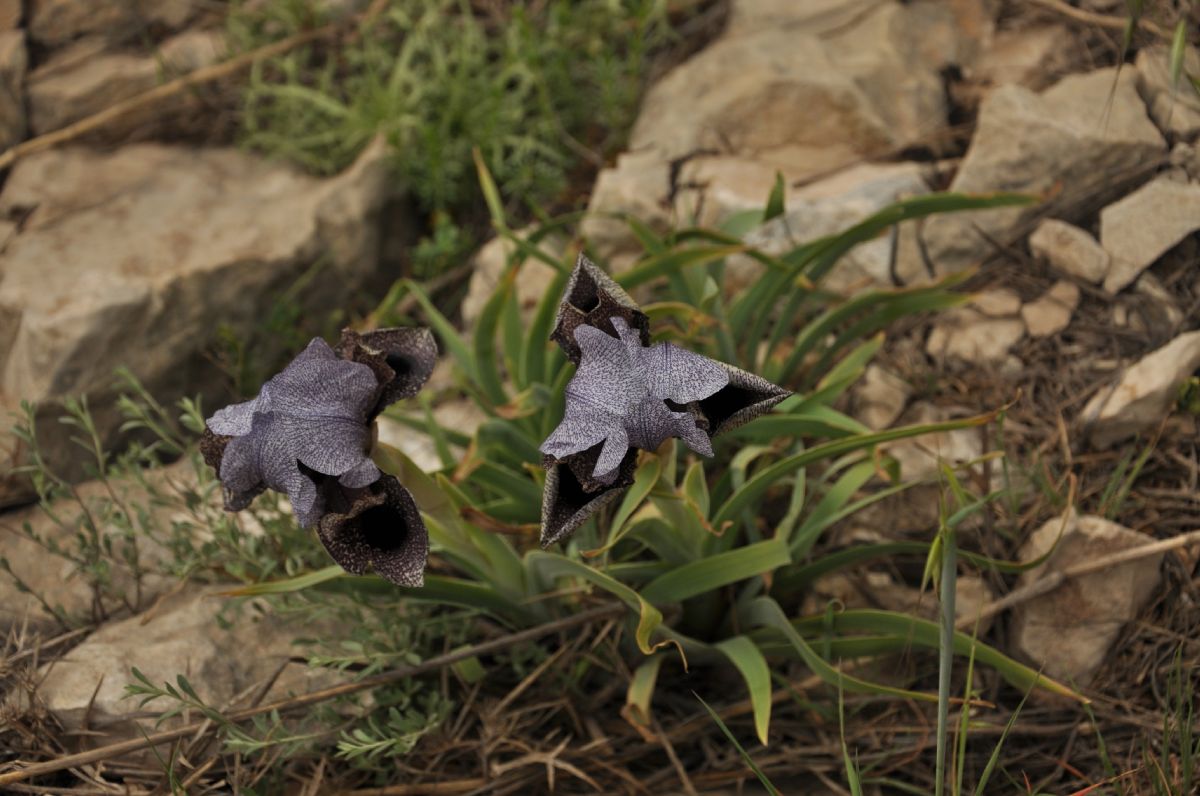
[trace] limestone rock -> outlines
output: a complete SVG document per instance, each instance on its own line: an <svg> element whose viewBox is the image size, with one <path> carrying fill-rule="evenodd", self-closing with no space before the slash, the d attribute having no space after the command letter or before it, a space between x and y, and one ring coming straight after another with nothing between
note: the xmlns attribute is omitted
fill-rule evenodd
<svg viewBox="0 0 1200 796"><path fill-rule="evenodd" d="M713 227L718 226L737 213L745 211L762 211L774 187L777 175L783 176L785 206L791 206L804 193L793 186L804 177L805 172L781 168L756 159L734 155L702 155L686 160L680 169L674 193L674 217L680 224Z"/></svg>
<svg viewBox="0 0 1200 796"><path fill-rule="evenodd" d="M1002 288L991 288L975 295L970 305L986 316L997 318L1013 317L1021 311L1021 299L1012 289Z"/></svg>
<svg viewBox="0 0 1200 796"><path fill-rule="evenodd" d="M1062 45L1071 36L1070 31L1062 26L1049 25L1035 28L1003 31L997 33L987 48L980 56L969 74L971 78L991 87L1014 83L1036 91L1047 87L1057 75L1063 74L1070 66L1070 48Z"/></svg>
<svg viewBox="0 0 1200 796"><path fill-rule="evenodd" d="M939 70L958 59L965 45L953 4L926 2L905 4L881 3L854 13L850 3L750 4L734 10L731 31L658 82L648 93L631 137L631 150L654 148L668 161L707 148L751 157L773 152L784 163L791 153L826 150L825 169L833 168L840 153L843 163L853 156L910 143L926 135L946 113ZM839 15L849 10L848 24L819 24L828 11Z"/></svg>
<svg viewBox="0 0 1200 796"><path fill-rule="evenodd" d="M877 0L807 0L801 4L791 0L734 0L730 4L729 18L725 36L745 35L765 30L781 29L813 35L825 35L853 24L877 5Z"/></svg>
<svg viewBox="0 0 1200 796"><path fill-rule="evenodd" d="M940 317L931 331L926 344L926 353L938 360L955 359L970 363L992 363L1004 361L1010 348L1022 338L1026 328L1020 317L991 318L971 308L961 308L944 313Z"/></svg>
<svg viewBox="0 0 1200 796"><path fill-rule="evenodd" d="M855 391L857 408L856 417L872 430L880 430L890 427L902 413L912 392L912 387L900 377L876 364L871 364L867 368L861 383Z"/></svg>
<svg viewBox="0 0 1200 796"><path fill-rule="evenodd" d="M218 61L226 51L223 35L210 31L190 31L167 40L155 55L95 52L92 42L85 42L82 47L69 48L34 71L29 80L30 125L34 134L46 133L98 112L120 101L150 90L163 80L190 72ZM132 129L145 122L148 116L165 114L167 110L161 104L152 111L128 115L120 120L121 127Z"/></svg>
<svg viewBox="0 0 1200 796"><path fill-rule="evenodd" d="M721 38L664 77L649 90L631 135L630 150L655 150L664 162L705 150L754 156L783 151L776 158L801 155L814 150L829 150L829 167L849 162L860 153L882 150L896 143L885 120L862 89L836 65L825 45L815 37L769 28L749 35Z"/></svg>
<svg viewBox="0 0 1200 796"><path fill-rule="evenodd" d="M1193 232L1200 230L1200 185L1184 184L1165 178L1158 178L1104 209L1100 216L1100 242L1112 257L1112 264L1103 286L1110 293L1116 293L1134 281L1140 273Z"/></svg>
<svg viewBox="0 0 1200 796"><path fill-rule="evenodd" d="M25 624L34 629L51 630L58 627L57 615L73 622L92 620L94 609L113 610L121 606L120 593L134 603L136 592L134 576L122 554L123 541L115 541L108 576L110 594L95 605L93 592L72 561L47 549L54 546L69 551L76 550L76 537L85 531L84 521L90 517L98 521L97 535L119 540L123 532L120 517L115 513L114 496L126 506L139 506L138 537L139 562L146 568L162 561L170 554L145 531L150 522L160 531L169 530L179 508L163 498L168 483L186 487L197 480L191 462L185 458L174 465L144 472L143 479L111 478L109 486L94 480L76 486L79 502L65 498L50 503L49 510L33 506L0 513L0 555L29 591L19 588L13 576L0 570L0 633ZM175 580L151 574L142 581L142 605L149 605L157 595L175 585Z"/></svg>
<svg viewBox="0 0 1200 796"><path fill-rule="evenodd" d="M1069 223L1055 219L1046 219L1041 222L1029 239L1030 250L1034 255L1045 259L1060 272L1097 284L1104 280L1110 268L1111 257L1089 233Z"/></svg>
<svg viewBox="0 0 1200 796"><path fill-rule="evenodd" d="M136 666L153 684L176 683L177 676L184 675L205 703L221 708L254 687L263 686L282 668L282 672L267 692L266 701L332 684L330 670L314 669L288 660L297 653L293 640L314 634L311 627L290 627L263 602L235 605L233 600L218 593L231 587L227 586L188 589L163 601L142 615L104 625L59 660L43 666L37 695L68 732L84 728L101 732L102 739L90 738L90 744L140 736L144 730L131 714L138 713L137 700L125 699L125 686L136 681L131 671ZM151 703L146 709L168 709L169 703ZM224 625L217 620L226 611Z"/></svg>
<svg viewBox="0 0 1200 796"><path fill-rule="evenodd" d="M628 213L654 230L664 232L670 229L672 221L666 202L671 186L670 165L653 151L638 151L620 155L614 168L604 169L598 175L581 230L598 256L610 260L619 254L637 251L639 246L627 223L611 215L619 213Z"/></svg>
<svg viewBox="0 0 1200 796"><path fill-rule="evenodd" d="M15 29L19 27L22 17L22 4L21 0L0 0L0 31L6 31Z"/></svg>
<svg viewBox="0 0 1200 796"><path fill-rule="evenodd" d="M175 396L213 390L220 381L205 353L221 324L244 338L261 326L262 313L318 262L323 265L293 299L303 310L329 312L374 274L379 234L377 222L387 183L383 144L377 141L347 172L327 180L314 179L281 165L266 163L237 150L135 145L104 155L74 148L44 152L18 162L0 194L0 216L23 216L24 224L0 255L0 414L7 415L21 398L37 403L50 464L78 477L78 466L66 428L55 422L65 397L90 392L101 436L110 442L119 422L111 403L112 374L118 365L127 364L152 393L169 403ZM0 506L28 494L10 471L17 461L0 461ZM0 449L15 446L8 434L0 435ZM261 354L269 356L270 340L262 340Z"/></svg>
<svg viewBox="0 0 1200 796"><path fill-rule="evenodd" d="M1168 48L1162 46L1143 48L1137 55L1138 87L1149 109L1150 115L1163 132L1180 139L1193 140L1200 136L1200 98L1188 84L1187 74L1200 75L1200 54L1194 46L1185 48L1184 71L1178 86L1173 87L1170 75Z"/></svg>
<svg viewBox="0 0 1200 796"><path fill-rule="evenodd" d="M1184 381L1200 367L1200 330L1180 335L1166 345L1147 355L1123 373L1115 386L1102 388L1087 404L1081 413L1081 421L1089 431L1089 437L1093 446L1103 448L1156 426L1170 410Z"/></svg>
<svg viewBox="0 0 1200 796"><path fill-rule="evenodd" d="M1027 330L1031 337L1043 337L1056 334L1067 327L1080 300L1080 290L1073 282L1059 280L1048 291L1036 300L1021 307L1021 315Z"/></svg>
<svg viewBox="0 0 1200 796"><path fill-rule="evenodd" d="M974 138L949 190L968 193L1011 191L1034 193L1058 192L1054 202L1070 208L1116 195L1140 179L1165 151L1165 141L1149 118L1135 88L1131 70L1123 70L1114 90L1115 69L1102 69L1085 74L1070 76L1038 95L1018 85L1002 85L989 94L982 105ZM1002 208L932 217L924 225L922 239L936 271L943 274L961 271L994 250L989 238L1011 243L1017 224L1035 212L1022 208Z"/></svg>
<svg viewBox="0 0 1200 796"><path fill-rule="evenodd" d="M0 27L0 152L14 145L25 139L27 125L25 103L25 80L27 64L27 55L24 32L19 30L5 31Z"/></svg>
<svg viewBox="0 0 1200 796"><path fill-rule="evenodd" d="M1162 553L1115 565L1109 569L1069 580L1052 591L1020 605L1013 613L1013 642L1017 651L1055 679L1087 685L1103 661L1124 624L1134 619L1159 585ZM1072 512L1064 526L1062 518L1051 519L1035 531L1021 551L1021 560L1031 561L1054 549L1045 563L1021 575L1020 585L1035 582L1049 573L1153 542L1149 537L1097 516L1077 516Z"/></svg>
<svg viewBox="0 0 1200 796"><path fill-rule="evenodd" d="M982 440L977 429L970 428L926 434L886 445L886 452L899 462L902 479L908 481L938 476L940 461L956 465L976 460L984 453ZM951 418L953 414L946 409L922 402L911 407L904 415L904 424L923 424L943 422Z"/></svg>
<svg viewBox="0 0 1200 796"><path fill-rule="evenodd" d="M198 0L30 0L27 4L27 21L31 39L43 46L51 48L58 47L87 35L96 35L108 41L119 42L135 39L149 26L174 30L180 29L196 14L201 4Z"/></svg>
<svg viewBox="0 0 1200 796"><path fill-rule="evenodd" d="M508 264L508 259L516 249L516 245L501 237L496 237L486 243L475 255L467 294L461 306L463 325L469 330L473 329L484 307L493 294ZM515 287L517 298L523 317L529 318L557 272L554 268L535 258L529 257L523 260L516 278ZM558 258L561 254L565 243L559 235L549 235L539 243L539 248L549 256ZM527 239L532 229L516 232L523 240Z"/></svg>
<svg viewBox="0 0 1200 796"><path fill-rule="evenodd" d="M780 255L800 245L824 236L840 233L898 199L928 193L929 189L917 163L865 164L848 169L796 191L787 204L787 212L746 236L746 243L769 254ZM825 279L823 286L834 291L848 291L866 286L890 286L894 241L890 235L882 235L859 245L847 252ZM743 254L728 258L726 272L726 287L735 291L753 282L761 272L763 265Z"/></svg>

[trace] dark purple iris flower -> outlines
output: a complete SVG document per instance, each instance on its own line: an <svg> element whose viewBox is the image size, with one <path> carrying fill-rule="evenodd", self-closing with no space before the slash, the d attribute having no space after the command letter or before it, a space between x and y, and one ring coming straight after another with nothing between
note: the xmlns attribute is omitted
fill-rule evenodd
<svg viewBox="0 0 1200 796"><path fill-rule="evenodd" d="M421 585L428 548L428 535L410 494L393 476L381 473L370 457L373 419L390 403L415 394L428 378L436 361L436 345L427 329L387 329L361 334L345 330L336 350L317 337L283 371L264 384L255 399L218 410L208 421L201 448L207 462L216 469L224 489L226 510L237 511L246 508L258 494L269 488L287 494L301 527L317 527L319 537L334 560L349 571L360 575L371 568L390 581L407 586Z"/></svg>
<svg viewBox="0 0 1200 796"><path fill-rule="evenodd" d="M679 438L700 455L712 456L711 437L743 424L768 411L792 393L744 371L664 342L649 347L649 320L620 286L581 254L566 288L552 337L578 369L567 388L564 419L540 447L548 470L543 501L541 540L543 547L566 538L594 513L632 483L637 450L655 450L669 437Z"/></svg>

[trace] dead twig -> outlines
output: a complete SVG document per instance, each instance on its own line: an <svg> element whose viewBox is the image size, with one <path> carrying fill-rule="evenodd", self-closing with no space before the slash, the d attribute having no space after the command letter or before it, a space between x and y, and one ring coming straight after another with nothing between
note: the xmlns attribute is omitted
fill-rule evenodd
<svg viewBox="0 0 1200 796"><path fill-rule="evenodd" d="M979 614L979 619L987 619L1005 610L1050 592L1068 580L1094 573L1125 563L1194 544L1200 543L1200 529L1168 539L1128 549L1065 569L1048 573L1037 581L1015 590L1001 599L996 600L983 607ZM968 629L976 622L976 616L969 616L958 620L958 629Z"/></svg>
<svg viewBox="0 0 1200 796"><path fill-rule="evenodd" d="M1025 0L1030 4L1038 6L1079 22L1113 30L1125 30L1128 24L1128 19L1120 16L1097 13L1074 7L1061 0ZM1160 38L1169 40L1173 34L1152 21L1142 18L1138 18L1138 27Z"/></svg>
<svg viewBox="0 0 1200 796"><path fill-rule="evenodd" d="M623 613L626 609L621 605L606 605L429 659L419 664L401 667L366 678L255 707L234 711L225 716L227 723L237 723L260 715L293 710L373 688L439 669L468 658L489 654L551 634ZM33 777L119 757L195 734L205 723L197 722L185 726L136 739L107 745L96 749L28 766L0 774L0 785L23 781Z"/></svg>

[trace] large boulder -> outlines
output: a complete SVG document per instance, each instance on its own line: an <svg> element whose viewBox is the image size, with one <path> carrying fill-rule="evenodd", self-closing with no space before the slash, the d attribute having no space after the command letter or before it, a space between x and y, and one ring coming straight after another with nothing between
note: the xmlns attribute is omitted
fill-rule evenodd
<svg viewBox="0 0 1200 796"><path fill-rule="evenodd" d="M188 589L168 597L143 614L104 625L60 659L41 667L37 695L40 702L71 735L83 730L83 747L144 736L154 726L144 718L143 709L164 711L178 706L163 698L139 710L139 700L126 698L126 685L136 683L135 668L155 686L176 685L178 676L185 676L203 702L216 708L247 707L246 697L260 691L258 697L267 702L334 684L338 677L331 669L312 668L291 659L298 653L294 641L331 628L300 627L281 618L264 601L238 605L219 593L230 586Z"/></svg>
<svg viewBox="0 0 1200 796"><path fill-rule="evenodd" d="M222 327L244 337L262 328L264 313L285 294L304 311L330 313L375 274L379 236L378 213L386 193L386 172L381 141L343 174L323 181L235 150L136 145L106 155L72 149L42 153L16 164L0 196L0 216L23 220L0 254L0 414L7 416L21 399L37 403L47 462L71 476L80 475L67 429L54 421L66 397L90 393L101 437L110 441L120 422L111 404L113 370L124 364L156 395L164 399L214 389L222 380L207 354ZM24 481L10 474L22 455L13 437L0 436L0 474L0 506L25 497Z"/></svg>
<svg viewBox="0 0 1200 796"><path fill-rule="evenodd" d="M26 19L31 38L41 46L52 48L60 46L89 35L115 42L136 39L148 29L180 30L197 12L203 4L198 0L30 0L26 4Z"/></svg>
<svg viewBox="0 0 1200 796"><path fill-rule="evenodd" d="M787 212L748 234L745 239L747 243L769 254L781 255L798 246L826 236L842 233L893 202L930 192L920 166L913 163L860 164L791 192L786 205ZM865 287L891 286L891 271L897 240L885 234L863 242L846 253L825 279L823 287L835 291L849 293ZM728 289L738 290L752 283L763 270L761 263L745 255L729 257L726 275ZM761 208L765 202L765 193L754 206Z"/></svg>
<svg viewBox="0 0 1200 796"><path fill-rule="evenodd" d="M585 231L597 253L605 260L634 249L637 239L602 216L612 212L649 213L651 225L666 226L706 213L705 224L722 220L712 209L731 197L736 204L751 196L760 207L767 195L759 190L779 170L790 184L826 176L845 166L931 139L946 122L948 110L942 74L947 67L971 57L979 27L964 23L974 2L859 3L852 0L821 0L811 3L734 3L729 31L708 47L670 72L648 91L630 138L630 155L598 178ZM675 202L688 192L682 208Z"/></svg>
<svg viewBox="0 0 1200 796"><path fill-rule="evenodd" d="M1020 605L1013 614L1012 640L1016 650L1049 676L1084 687L1097 671L1124 624L1135 619L1159 585L1162 552L1069 580L1050 592ZM1049 554L1047 561L1021 575L1020 585L1032 584L1048 574L1151 543L1153 539L1098 516L1076 516L1073 511L1065 522L1060 517L1048 521L1033 534L1021 551L1021 561L1032 561Z"/></svg>
<svg viewBox="0 0 1200 796"><path fill-rule="evenodd" d="M1184 49L1184 68L1177 85L1172 82L1170 74L1170 54L1166 47L1150 47L1140 51L1137 58L1138 86L1154 120L1164 132L1178 139L1193 140L1200 136L1200 98L1190 84L1187 75L1200 75L1200 51L1190 46Z"/></svg>
<svg viewBox="0 0 1200 796"><path fill-rule="evenodd" d="M1200 366L1200 330L1180 335L1164 346L1152 352L1124 371L1113 385L1103 387L1082 410L1081 420L1094 447L1105 448L1153 428L1169 413L1177 398L1180 387Z"/></svg>
<svg viewBox="0 0 1200 796"><path fill-rule="evenodd" d="M0 151L9 148L24 139L27 127L25 104L25 82L27 63L27 55L24 32L19 30L0 31Z"/></svg>
<svg viewBox="0 0 1200 796"><path fill-rule="evenodd" d="M973 140L949 190L974 194L1010 191L1044 195L1052 207L1079 214L1093 210L1147 178L1166 151L1166 142L1149 118L1135 87L1136 79L1131 70L1103 69L1067 77L1040 94L1017 85L998 86L984 101ZM928 257L939 274L953 273L970 266L995 250L995 242L1010 243L1021 233L1020 224L1038 211L1018 207L936 216L924 223L922 237ZM901 266L905 276L919 275L921 266L911 261Z"/></svg>
<svg viewBox="0 0 1200 796"><path fill-rule="evenodd" d="M100 50L94 39L61 51L30 74L28 88L30 127L34 135L46 133L98 112L118 102L154 88L161 80L187 73L216 62L223 56L225 49L224 36L214 31L189 31L166 40L153 56ZM153 110L140 114L127 114L119 120L121 130L132 130L146 123L150 117L163 115L169 110L162 101ZM120 134L110 127L106 132L115 138ZM181 95L174 103L187 101L187 95Z"/></svg>
<svg viewBox="0 0 1200 796"><path fill-rule="evenodd" d="M1102 210L1100 217L1100 243L1113 259L1105 279L1103 288L1110 293L1116 293L1134 282L1144 270L1190 235L1200 229L1200 185L1173 181L1167 177L1159 177Z"/></svg>
<svg viewBox="0 0 1200 796"><path fill-rule="evenodd" d="M0 31L12 30L19 27L22 17L22 0L0 0Z"/></svg>

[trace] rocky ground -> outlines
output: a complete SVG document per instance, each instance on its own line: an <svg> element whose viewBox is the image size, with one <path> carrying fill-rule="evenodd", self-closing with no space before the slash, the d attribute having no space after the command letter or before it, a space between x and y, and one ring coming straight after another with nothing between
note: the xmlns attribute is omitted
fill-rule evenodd
<svg viewBox="0 0 1200 796"><path fill-rule="evenodd" d="M1011 455L1004 477L1025 487L1018 539L978 531L978 549L995 557L1033 560L1057 545L1047 561L1015 582L992 576L962 581L961 615L1055 571L1074 572L1063 587L999 614L989 636L1002 648L1088 690L1108 743L1126 750L1161 717L1157 684L1180 643L1194 673L1200 615L1195 543L1124 557L1120 553L1200 530L1200 474L1194 377L1200 362L1200 96L1170 84L1167 38L1143 27L1128 60L1122 58L1123 3L962 0L730 0L720 36L651 85L624 154L597 175L582 230L598 259L620 272L640 251L628 227L605 214L627 211L657 230L720 222L738 211L762 207L778 172L786 185L786 214L748 233L746 241L771 253L843 229L897 199L938 191L1034 193L1036 205L912 221L852 252L826 286L841 293L913 285L972 268L969 306L897 327L847 407L872 429L1007 408L1002 434L948 433L892 449L908 477L928 473L940 457L968 462L996 449ZM368 147L346 172L323 180L223 145L202 145L214 83L130 110L77 136L71 126L151 89L164 77L194 72L226 57L216 11L207 2L0 0L0 146L12 152L0 196L0 414L36 401L47 463L73 482L85 477L69 428L53 422L71 396L89 394L100 440L117 441L120 423L111 373L125 364L158 399L225 394L228 376L212 359L219 321L232 335L260 335L264 310L286 293L302 313L329 313L378 282L389 186L379 146ZM186 669L214 702L313 688L303 667L290 663L288 631L266 619L221 632L210 589L139 579L136 606L99 606L65 561L19 530L28 521L50 539L63 528L29 507L28 445L0 431L0 553L25 582L0 582L0 622L44 658L71 649L38 674L39 717L71 732L105 733L128 717L121 690L133 665L159 683ZM1100 772L1091 729L1051 704L1034 708L1017 748ZM814 603L923 608L909 573L893 571L823 582ZM928 538L937 496L926 491L839 529L840 540ZM503 246L495 241L478 253L461 319L471 325L505 261ZM112 617L89 629L55 636L58 607L74 616ZM517 290L531 306L549 274L530 268ZM755 264L747 258L728 267L731 291L755 278ZM435 410L461 428L473 423L469 407L451 402ZM1042 788L1068 788L1068 773L1046 764ZM981 484L1002 484L999 466L985 463L976 474ZM882 715L873 742L886 746L890 716ZM192 479L185 462L155 479ZM412 448L413 457L437 466L432 452ZM380 435L406 443L401 430L385 426ZM1200 72L1196 49L1188 48L1185 63ZM85 504L100 486L80 485ZM1076 510L1062 514L1068 492Z"/></svg>

